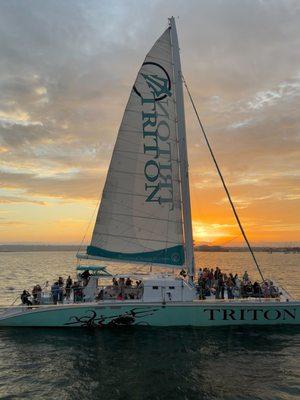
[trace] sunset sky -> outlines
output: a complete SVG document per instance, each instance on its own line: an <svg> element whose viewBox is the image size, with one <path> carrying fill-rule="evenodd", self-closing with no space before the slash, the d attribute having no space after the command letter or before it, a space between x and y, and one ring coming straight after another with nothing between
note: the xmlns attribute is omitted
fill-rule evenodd
<svg viewBox="0 0 300 400"><path fill-rule="evenodd" d="M174 0L73 1L5 0L0 3L0 243L80 243L98 204L123 111L138 70L147 52L166 27L168 16L176 15L183 71L250 241L255 244L300 244L300 1ZM190 104L185 95L194 235L197 242L234 245L242 243L242 239L202 137ZM93 224L93 219L86 234L87 243Z"/></svg>

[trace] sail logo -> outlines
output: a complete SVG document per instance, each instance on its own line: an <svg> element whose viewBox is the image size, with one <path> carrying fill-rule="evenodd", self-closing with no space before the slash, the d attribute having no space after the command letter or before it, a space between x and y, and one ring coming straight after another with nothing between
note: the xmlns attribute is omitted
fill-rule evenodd
<svg viewBox="0 0 300 400"><path fill-rule="evenodd" d="M142 74L148 85L154 92L155 96L156 99L163 95L163 97L170 96L171 96L171 92L168 89L168 80L165 78L161 78L157 75L150 75Z"/></svg>
<svg viewBox="0 0 300 400"><path fill-rule="evenodd" d="M174 209L173 197L172 157L172 143L171 139L174 134L170 125L170 112L172 91L170 78L166 70L157 63L145 62L138 79L139 87L136 85L132 88L141 99L142 110L141 114L143 143L143 152L148 158L144 165L144 173L145 181L144 186L146 194L145 201L148 203L156 203L160 205L168 205L170 210ZM173 130L176 128L174 124Z"/></svg>
<svg viewBox="0 0 300 400"><path fill-rule="evenodd" d="M171 91L171 80L165 68L158 64L154 62L145 62L141 67L150 66L148 67L155 71L149 74L141 73L142 78L143 77L151 91L153 91L155 96L155 101L157 102L162 100L168 96L170 97L172 95L170 89ZM138 88L138 83L133 86L133 89L138 96L142 98L141 92L142 90Z"/></svg>

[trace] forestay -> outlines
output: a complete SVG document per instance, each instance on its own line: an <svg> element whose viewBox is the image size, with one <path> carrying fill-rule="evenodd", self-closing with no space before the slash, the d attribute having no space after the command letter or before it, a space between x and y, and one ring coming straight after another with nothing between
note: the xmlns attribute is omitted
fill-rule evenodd
<svg viewBox="0 0 300 400"><path fill-rule="evenodd" d="M183 235L177 135L174 78L170 33L169 27L154 45L146 57L137 77L129 98L122 121L113 153L91 242L87 249L87 254L94 257L182 266L184 261Z"/></svg>

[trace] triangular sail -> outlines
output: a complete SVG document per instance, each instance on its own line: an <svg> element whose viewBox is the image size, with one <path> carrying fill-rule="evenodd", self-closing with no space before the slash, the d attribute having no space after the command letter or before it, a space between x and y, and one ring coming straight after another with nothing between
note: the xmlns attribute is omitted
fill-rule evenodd
<svg viewBox="0 0 300 400"><path fill-rule="evenodd" d="M87 254L94 257L174 265L180 266L184 264L184 253L179 168L178 143L176 121L176 105L170 31L169 27L150 50L138 74L127 104L113 153L91 242L87 249Z"/></svg>

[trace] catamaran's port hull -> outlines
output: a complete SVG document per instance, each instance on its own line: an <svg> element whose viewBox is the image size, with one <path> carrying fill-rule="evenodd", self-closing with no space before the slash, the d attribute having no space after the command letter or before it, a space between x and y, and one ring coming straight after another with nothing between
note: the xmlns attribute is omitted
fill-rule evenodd
<svg viewBox="0 0 300 400"><path fill-rule="evenodd" d="M25 307L4 308L0 309L0 326L13 327L95 327L99 328L138 325L149 326L218 326L241 325L261 325L300 324L300 301L286 302L257 302L230 303L220 302L203 302L175 303L143 303L139 302L123 303L94 303L48 306L42 306L32 309Z"/></svg>

